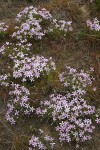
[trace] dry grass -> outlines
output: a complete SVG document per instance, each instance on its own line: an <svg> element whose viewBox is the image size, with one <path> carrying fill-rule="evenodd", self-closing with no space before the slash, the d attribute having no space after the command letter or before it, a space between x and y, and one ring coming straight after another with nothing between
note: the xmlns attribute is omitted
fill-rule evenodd
<svg viewBox="0 0 100 150"><path fill-rule="evenodd" d="M41 8L42 7L48 8L46 9L48 10L56 17L54 18L60 19L58 18L62 19L66 19L69 20L78 21L78 22L80 21L80 17L81 11L79 8L79 4L72 0L51 0L47 3L43 2L40 3Z"/></svg>
<svg viewBox="0 0 100 150"><path fill-rule="evenodd" d="M0 0L0 15L1 21L4 21L10 24L8 34L12 34L14 30L14 24L13 20L18 12L22 10L25 7L34 4L34 6L39 6L47 8L55 17L56 18L64 19L69 20L73 20L74 25L75 29L75 33L74 34L67 37L68 38L63 38L59 39L59 38L48 40L50 39L46 38L40 43L34 43L33 48L34 50L38 46L40 50L36 50L35 53L43 54L44 56L48 57L52 57L54 58L57 65L58 70L56 71L60 71L64 70L64 66L65 64L69 65L78 69L87 69L91 66L93 66L95 70L95 74L96 80L95 84L97 85L98 89L97 93L94 96L94 93L90 93L92 102L97 108L100 103L99 100L99 95L100 89L99 85L100 67L100 41L97 37L89 36L84 36L81 34L77 34L78 31L82 30L82 28L84 28L85 21L92 16L98 15L99 17L99 12L94 10L93 8L94 4L90 6L88 2L84 1L82 5L77 2L73 0L53 0L43 1L45 0L28 3L28 0ZM46 133L48 133L52 134L56 137L56 133L54 132L53 125L51 128L49 125L42 121L41 125L38 119L33 116L29 119L27 118L22 121L21 119L16 126L10 126L5 119L5 115L7 99L7 89L0 89L0 144L0 150L27 150L28 141L30 136L29 129L29 125L30 123L35 126L35 125L39 128L40 128L44 129ZM56 89L59 90L59 84L58 80L57 75L53 76L50 75L48 79L49 83L47 86L47 81L41 81L41 83L40 84L36 83L37 85L35 90L34 93L35 98L39 99L43 97L44 95L48 96L49 91L55 86ZM95 132L93 139L93 144L92 142L87 144L83 146L83 150L99 150L100 148L100 136L99 132L100 132L99 126L98 128ZM61 147L61 146L58 141L57 148L56 146L55 150L63 150L67 149L70 150L74 150L75 148L73 146L65 145ZM6 39L1 40L0 45L7 40L12 40L8 36L4 38ZM35 128L34 126L34 131L37 132ZM38 97L37 95L38 92Z"/></svg>

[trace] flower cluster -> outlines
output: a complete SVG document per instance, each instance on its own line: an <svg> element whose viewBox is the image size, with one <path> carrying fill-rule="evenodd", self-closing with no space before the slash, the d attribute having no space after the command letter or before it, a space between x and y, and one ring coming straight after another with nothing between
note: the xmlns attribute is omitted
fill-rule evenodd
<svg viewBox="0 0 100 150"><path fill-rule="evenodd" d="M59 74L59 80L63 91L59 91L56 93L50 95L48 99L42 99L38 104L39 106L35 105L36 100L34 100L32 95L31 90L34 90L34 86L30 88L30 84L34 84L37 78L44 79L43 76L47 75L51 70L55 71L56 67L51 57L49 59L42 56L37 55L33 55L32 44L27 41L31 38L36 40L39 39L50 33L64 33L65 36L68 31L73 30L71 25L72 21L59 20L53 19L53 16L46 9L42 9L31 6L27 7L17 15L16 22L15 32L11 35L12 39L14 37L19 40L15 43L6 42L0 49L0 52L2 60L5 58L9 62L6 66L7 69L2 69L2 73L0 75L0 85L9 87L8 91L9 93L9 99L8 108L6 114L6 118L11 124L15 124L17 119L21 116L28 115L28 116L32 113L41 117L50 119L55 126L55 128L59 135L60 142L69 142L76 141L77 148L81 142L87 141L91 139L91 135L95 127L93 122L100 123L100 119L96 111L95 107L90 105L87 101L88 96L87 95L88 87L92 88L94 92L96 91L96 87L92 87L93 80L95 80L92 75L93 69L92 67L88 73L83 70L79 72L75 69L70 67L71 66L66 66L66 71ZM29 141L29 146L30 146L29 150L37 149L44 150L49 149L53 149L55 144L54 139L50 136L46 135L42 136L43 131L41 129L41 135L38 137L33 135ZM87 26L92 30L100 31L99 21L95 18L93 22L87 20ZM9 27L2 23L0 25L0 32L5 32Z"/></svg>
<svg viewBox="0 0 100 150"><path fill-rule="evenodd" d="M38 148L40 150L46 150L46 148L44 144L38 139L40 138L33 135L31 138L31 140L29 140L29 145L32 146L28 149L30 150L34 150L34 148Z"/></svg>
<svg viewBox="0 0 100 150"><path fill-rule="evenodd" d="M72 88L72 95L75 96L80 96L86 94L86 93L88 86L91 86L93 81L96 79L91 75L93 73L94 69L91 67L89 71L90 72L85 72L84 70L80 70L80 72L77 72L77 70L73 68L69 67L71 66L66 66L66 71L60 74L59 76L60 82L62 82L65 88L69 88L69 86L71 90Z"/></svg>
<svg viewBox="0 0 100 150"><path fill-rule="evenodd" d="M38 137L37 137L33 135L31 138L31 140L29 140L29 146L30 144L29 150L33 150L34 148L38 148L40 150L46 150L48 148L53 149L55 144L54 139L50 136L47 135L43 136L42 137L43 130L39 129L41 135Z"/></svg>
<svg viewBox="0 0 100 150"><path fill-rule="evenodd" d="M10 74L2 74L4 75L0 75L0 85L3 86L7 86L5 87L9 86L8 77L9 79Z"/></svg>
<svg viewBox="0 0 100 150"><path fill-rule="evenodd" d="M61 20L57 22L57 20L52 18L54 17L44 8L42 9L31 6L29 7L27 7L22 11L18 14L16 20L18 24L15 28L16 31L12 34L12 37L15 37L20 40L25 40L26 43L26 40L31 38L40 39L48 33L53 32L55 28L60 29L58 30L62 30L66 32L68 31L72 31L71 23L72 23L71 21L65 22L67 21Z"/></svg>
<svg viewBox="0 0 100 150"><path fill-rule="evenodd" d="M38 78L45 73L47 74L51 69L55 70L56 69L55 64L52 60L52 58L48 59L44 58L46 57L40 56L33 56L32 58L26 57L25 58L20 60L16 59L14 59L13 77L16 79L17 78L22 78L23 83L24 82L28 79L32 82L32 80L33 82L35 78Z"/></svg>
<svg viewBox="0 0 100 150"><path fill-rule="evenodd" d="M34 110L33 106L33 102L31 107L31 102L32 100L28 97L30 94L28 89L24 86L18 85L20 84L9 83L4 81L5 79L6 81L9 77L13 79L19 78L19 79L21 78L23 82L30 80L31 82L35 80L35 79L40 77L40 76L44 74L42 73L46 74L52 69L56 70L55 65L55 64L50 57L50 59L48 59L44 58L46 57L40 56L35 56L31 58L28 57L20 58L20 60L16 59L16 55L15 58L13 60L13 71L9 76L5 75L0 76L0 80L2 80L2 83L0 84L7 86L9 85L11 87L11 91L9 93L10 97L9 101L11 102L8 105L8 110L6 114L6 117L8 121L12 124L15 124L16 120L18 117L18 116L26 114L27 115L28 115ZM34 101L35 103L35 100Z"/></svg>
<svg viewBox="0 0 100 150"><path fill-rule="evenodd" d="M41 116L44 117L46 116L48 119L51 118L53 122L53 123L57 123L59 125L56 125L56 131L60 132L59 133L59 138L60 142L67 142L76 141L77 144L81 144L79 143L90 140L92 137L91 138L91 133L92 133L94 128L95 128L94 124L95 120L98 124L100 121L98 114L96 117L96 112L95 107L88 104L87 105L86 96L86 90L90 84L91 87L94 78L89 75L90 74L83 71L85 70L81 70L79 74L76 69L70 68L72 67L67 66L67 71L66 71L59 75L60 80L63 84L65 88L64 94L53 94L51 95L49 100L41 101L41 103L40 107L36 109L36 114ZM91 70L92 71L93 71L92 67ZM96 118L97 116L97 120Z"/></svg>
<svg viewBox="0 0 100 150"><path fill-rule="evenodd" d="M39 78L44 73L48 73L51 69L54 70L56 69L55 63L51 60L53 59L51 58L48 59L42 56L36 56L38 55L29 56L31 55L30 48L31 44L29 43L25 45L24 45L21 43L15 44L7 42L0 48L0 53L4 55L7 55L11 60L12 58L13 64L12 68L13 68L12 72L13 76L15 79L18 78L22 78L22 81L25 82L27 78L28 79L31 81L34 81L35 78Z"/></svg>
<svg viewBox="0 0 100 150"><path fill-rule="evenodd" d="M9 57L13 60L14 59L18 59L23 58L28 55L28 54L31 49L31 45L33 44L27 43L29 44L25 43L27 44L22 44L22 40L21 42L15 44L15 43L6 42L2 47L1 45L0 52L0 53L4 55L4 54Z"/></svg>
<svg viewBox="0 0 100 150"><path fill-rule="evenodd" d="M88 20L86 21L87 25L88 28L89 26L90 30L100 31L100 27L99 20L96 18L95 17L93 21Z"/></svg>
<svg viewBox="0 0 100 150"><path fill-rule="evenodd" d="M8 27L5 23L1 22L0 25L0 33L3 33L7 31Z"/></svg>
<svg viewBox="0 0 100 150"><path fill-rule="evenodd" d="M55 19L53 19L53 21L54 27L62 31L69 32L67 31L72 31L73 29L71 25L72 23L72 21L58 20L58 21Z"/></svg>
<svg viewBox="0 0 100 150"><path fill-rule="evenodd" d="M0 49L1 57L7 59L9 63L7 65L7 73L3 72L3 70L2 69L2 73L0 76L0 84L4 86L9 86L9 97L8 109L6 114L6 118L11 124L15 124L16 121L18 117L24 115L28 115L32 112L34 111L34 104L35 100L32 100L30 97L30 93L27 87L26 81L34 81L35 83L35 79L42 77L43 75L47 75L50 71L51 70L55 70L56 68L55 64L52 59L51 57L48 59L43 56L33 55L32 48L31 49L32 44L31 44L24 39L23 41L22 38L19 42L15 43L6 42ZM30 19L32 14L33 18L30 20L37 19L33 17L35 16L34 15L38 16L38 15L44 18L49 20L52 18L48 11L44 10L46 9L38 10L38 14L36 13L37 9L38 8L36 8L31 7L27 8L19 14L18 15L17 17L21 18L16 20L20 23L23 18L24 17L28 15ZM29 13L30 14L26 14L27 9L28 9ZM22 14L22 18L18 17ZM35 23L33 26L36 25L38 26L36 22ZM32 31L29 28L30 32ZM36 20L39 21L39 19ZM28 25L24 26L27 27L27 26ZM25 33L25 31L22 32ZM20 85L19 83L20 81Z"/></svg>
<svg viewBox="0 0 100 150"><path fill-rule="evenodd" d="M30 106L30 99L29 97L30 93L28 89L24 86L19 86L21 85L12 83L11 86L12 90L9 92L10 99L9 97L9 102L7 106L8 106L8 109L6 113L6 118L11 124L15 124L17 118L21 115L21 116L24 115L29 115L32 111L33 113L34 109L33 106Z"/></svg>

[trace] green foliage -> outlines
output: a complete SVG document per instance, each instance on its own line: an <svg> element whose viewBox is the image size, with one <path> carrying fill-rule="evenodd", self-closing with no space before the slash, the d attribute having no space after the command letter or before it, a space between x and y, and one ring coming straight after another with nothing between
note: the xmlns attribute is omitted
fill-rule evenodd
<svg viewBox="0 0 100 150"><path fill-rule="evenodd" d="M96 4L100 6L100 0L96 0Z"/></svg>
<svg viewBox="0 0 100 150"><path fill-rule="evenodd" d="M100 11L100 0L95 0L95 9L96 11Z"/></svg>
<svg viewBox="0 0 100 150"><path fill-rule="evenodd" d="M70 34L69 33L64 31L65 30L61 30L58 28L53 27L53 32L49 32L47 35L47 37L51 40L55 40L63 38L61 37L67 37L65 36Z"/></svg>
<svg viewBox="0 0 100 150"><path fill-rule="evenodd" d="M4 32L0 32L0 40L4 39L4 38L6 34Z"/></svg>
<svg viewBox="0 0 100 150"><path fill-rule="evenodd" d="M77 33L78 40L81 40L86 38L87 36L87 35L86 31L81 31Z"/></svg>

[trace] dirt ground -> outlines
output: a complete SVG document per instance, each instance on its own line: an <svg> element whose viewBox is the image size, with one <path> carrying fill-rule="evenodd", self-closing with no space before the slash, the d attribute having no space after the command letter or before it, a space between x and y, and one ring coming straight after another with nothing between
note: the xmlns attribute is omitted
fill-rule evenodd
<svg viewBox="0 0 100 150"><path fill-rule="evenodd" d="M90 0L0 0L0 22L3 22L2 21L7 23L11 26L14 22L14 20L18 12L20 12L24 7L32 5L34 6L38 6L47 8L53 15L55 18L59 19L72 20L73 22L73 27L75 31L72 35L67 38L57 39L56 41L52 39L51 40L45 39L46 41L42 41L40 45L39 46L40 50L40 54L41 54L47 57L51 57L56 60L55 61L58 67L62 70L63 70L63 66L66 64L78 69L87 69L92 66L95 70L94 74L96 79L96 83L95 83L98 88L96 89L98 89L95 95L91 95L91 103L98 107L100 104L99 96L100 90L100 38L93 36L88 36L84 35L82 31L83 31L86 20L97 16L100 21L100 9L93 9L96 7L93 1L93 4L88 1ZM13 126L9 125L9 123L5 120L5 116L7 99L7 89L0 89L0 150L26 150L28 149L27 144L26 144L29 139L30 132L26 130L30 124L30 122L39 126L43 128L47 132L52 132L53 135L53 127L50 127L43 122L42 122L41 126L38 119L33 117L33 119L28 120L28 118L24 118L23 121L19 121L17 125ZM93 140L85 145L84 144L82 150L100 150L100 127L98 126L93 136ZM76 148L75 147L67 145L61 146L58 141L57 148L56 146L55 150L73 150ZM5 38L6 39L0 40L0 46L7 40L11 41L9 37L9 39ZM35 48L36 44L32 47ZM34 130L36 130L35 128L34 126Z"/></svg>

